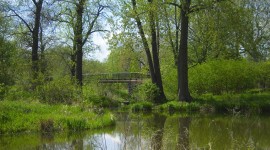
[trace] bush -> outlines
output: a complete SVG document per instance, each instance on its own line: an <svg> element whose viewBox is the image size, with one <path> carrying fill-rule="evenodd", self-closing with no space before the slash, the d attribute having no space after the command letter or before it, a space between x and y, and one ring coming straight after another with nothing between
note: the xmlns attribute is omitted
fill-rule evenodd
<svg viewBox="0 0 270 150"><path fill-rule="evenodd" d="M69 77L65 77L63 78L51 81L42 85L37 88L37 96L42 100L40 101L48 103L52 104L59 103L71 104L73 101L78 99L79 97L79 93L80 93L77 87L72 82Z"/></svg>
<svg viewBox="0 0 270 150"><path fill-rule="evenodd" d="M145 111L151 111L153 106L153 104L149 102L140 102L136 103L131 106L131 110L134 112Z"/></svg>
<svg viewBox="0 0 270 150"><path fill-rule="evenodd" d="M243 92L249 89L256 88L257 84L258 76L263 69L257 69L258 64L253 62L249 62L244 60L217 60L215 61L207 62L207 63L199 65L189 70L189 78L190 90L194 93L200 94L209 93L217 94L228 93L238 93ZM263 76L263 77L268 76L266 72Z"/></svg>
<svg viewBox="0 0 270 150"><path fill-rule="evenodd" d="M141 101L145 101L154 102L155 98L159 95L159 90L157 86L149 81L147 81L142 84L136 87L136 88L133 94L133 98L134 96L135 98L140 100Z"/></svg>
<svg viewBox="0 0 270 150"><path fill-rule="evenodd" d="M270 88L270 60L269 62L259 63L256 68L257 72L258 72L257 75L258 75L257 77L259 85L259 88L265 89Z"/></svg>
<svg viewBox="0 0 270 150"><path fill-rule="evenodd" d="M200 106L199 103L194 102L190 103L184 102L175 101L172 101L168 102L157 107L158 110L161 111L165 111L163 110L171 112L180 111L188 112L191 111L196 111L200 110Z"/></svg>

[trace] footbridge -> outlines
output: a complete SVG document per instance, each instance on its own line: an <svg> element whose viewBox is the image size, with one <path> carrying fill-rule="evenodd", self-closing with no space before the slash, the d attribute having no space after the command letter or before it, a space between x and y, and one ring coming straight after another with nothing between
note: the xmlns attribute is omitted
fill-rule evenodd
<svg viewBox="0 0 270 150"><path fill-rule="evenodd" d="M117 72L113 73L107 73L89 74L84 74L84 79L93 79L98 80L98 83L142 83L144 79L150 78L150 76L151 75L138 72Z"/></svg>

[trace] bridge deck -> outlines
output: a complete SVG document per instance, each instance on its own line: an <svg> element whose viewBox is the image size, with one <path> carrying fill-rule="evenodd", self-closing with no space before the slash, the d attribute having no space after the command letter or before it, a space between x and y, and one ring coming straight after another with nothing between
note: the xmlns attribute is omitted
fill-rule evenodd
<svg viewBox="0 0 270 150"><path fill-rule="evenodd" d="M84 74L84 77L88 77L97 79L99 83L140 83L145 79L150 77L149 75L137 72L121 72L119 73L109 73L91 74Z"/></svg>
<svg viewBox="0 0 270 150"><path fill-rule="evenodd" d="M132 79L130 80L99 80L99 83L142 83L143 80L139 80L141 79L137 80Z"/></svg>

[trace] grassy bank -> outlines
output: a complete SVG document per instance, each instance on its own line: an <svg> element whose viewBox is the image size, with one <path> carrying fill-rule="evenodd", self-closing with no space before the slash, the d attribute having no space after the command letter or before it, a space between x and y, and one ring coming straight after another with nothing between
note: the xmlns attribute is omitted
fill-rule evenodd
<svg viewBox="0 0 270 150"><path fill-rule="evenodd" d="M194 98L194 100L190 103L175 101L170 101L164 104L155 106L150 104L149 102L141 102L133 104L129 107L133 111L147 111L152 110L160 112L205 112L228 113L270 113L270 92L264 92L262 93L255 93L235 94L213 95L209 94L200 96Z"/></svg>
<svg viewBox="0 0 270 150"><path fill-rule="evenodd" d="M33 131L48 132L62 130L71 130L75 131L80 130L101 128L101 127L113 125L114 121L112 114L102 111L95 111L95 113L92 109L85 107L65 105L61 104L55 105L42 104L38 102L10 101L0 101L0 134L12 133Z"/></svg>

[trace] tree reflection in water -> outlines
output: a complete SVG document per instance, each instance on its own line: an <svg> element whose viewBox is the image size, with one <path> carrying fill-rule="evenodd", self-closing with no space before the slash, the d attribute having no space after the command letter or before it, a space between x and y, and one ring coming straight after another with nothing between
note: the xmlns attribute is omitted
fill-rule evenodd
<svg viewBox="0 0 270 150"><path fill-rule="evenodd" d="M198 117L194 115L188 118L186 114L175 114L168 116L153 113L149 114L120 113L115 115L118 116L115 128L106 129L106 128L96 131L72 132L57 132L46 134L40 134L36 133L28 134L4 135L0 135L0 149L56 149L67 150L71 149L110 150L178 150L201 149L270 149L269 137L270 137L270 116L254 116L248 117L242 116L206 115Z"/></svg>
<svg viewBox="0 0 270 150"><path fill-rule="evenodd" d="M191 122L191 118L189 117L180 117L179 120L179 137L177 147L181 150L188 150L190 149L189 144L189 131L190 133L189 129Z"/></svg>
<svg viewBox="0 0 270 150"><path fill-rule="evenodd" d="M162 146L162 142L164 129L164 125L166 120L166 116L155 114L154 114L153 118L154 122L152 126L153 126L153 131L151 139L151 149L156 150L161 150Z"/></svg>

